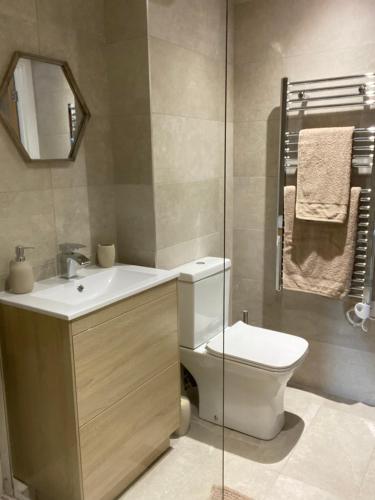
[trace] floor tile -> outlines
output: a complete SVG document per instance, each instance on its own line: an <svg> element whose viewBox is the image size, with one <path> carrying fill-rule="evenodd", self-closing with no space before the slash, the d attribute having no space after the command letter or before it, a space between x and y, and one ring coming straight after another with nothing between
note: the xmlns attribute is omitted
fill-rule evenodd
<svg viewBox="0 0 375 500"><path fill-rule="evenodd" d="M322 489L343 499L352 499L357 494L374 448L375 438L375 426L373 422L330 408L322 407L301 439L294 451L283 472L286 475Z"/></svg>
<svg viewBox="0 0 375 500"><path fill-rule="evenodd" d="M263 441L228 429L224 430L224 484L256 500L374 500L375 468L375 421L372 408L362 404L336 400L300 389L288 387L285 395L286 419L285 427L277 437L270 441ZM188 435L171 441L171 448L122 495L121 500L208 500L212 485L221 484L223 431L221 427L199 419L196 409L193 406L193 419Z"/></svg>
<svg viewBox="0 0 375 500"><path fill-rule="evenodd" d="M274 484L269 495L267 496L267 500L336 500L340 500L340 497L331 494L319 488L307 484L292 478L282 475L280 475Z"/></svg>
<svg viewBox="0 0 375 500"><path fill-rule="evenodd" d="M375 451L372 456L367 470L364 479L362 483L358 497L358 500L374 500L375 496Z"/></svg>

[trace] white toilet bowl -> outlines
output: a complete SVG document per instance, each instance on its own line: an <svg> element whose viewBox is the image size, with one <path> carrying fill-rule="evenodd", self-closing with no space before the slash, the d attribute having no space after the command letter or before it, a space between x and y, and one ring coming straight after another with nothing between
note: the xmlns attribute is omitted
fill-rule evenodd
<svg viewBox="0 0 375 500"><path fill-rule="evenodd" d="M280 431L284 424L284 394L287 383L295 370L303 362L308 350L308 341L299 337L255 327L239 322L225 330L225 334L220 333L208 342L194 349L180 347L181 362L197 381L199 395L199 417L260 439L268 440L273 439ZM224 386L224 418L223 415L223 382ZM223 343L225 356L223 360Z"/></svg>

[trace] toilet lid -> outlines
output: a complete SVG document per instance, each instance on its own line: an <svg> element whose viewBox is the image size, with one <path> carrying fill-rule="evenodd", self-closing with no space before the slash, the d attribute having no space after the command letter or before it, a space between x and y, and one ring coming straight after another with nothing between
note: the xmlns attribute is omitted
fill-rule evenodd
<svg viewBox="0 0 375 500"><path fill-rule="evenodd" d="M240 321L225 330L225 358L231 360L265 369L271 371L286 371L294 367L306 353L308 348L308 342L304 339L296 336L252 326L245 324ZM220 333L209 342L206 347L207 351L212 354L221 357L223 352L223 333Z"/></svg>

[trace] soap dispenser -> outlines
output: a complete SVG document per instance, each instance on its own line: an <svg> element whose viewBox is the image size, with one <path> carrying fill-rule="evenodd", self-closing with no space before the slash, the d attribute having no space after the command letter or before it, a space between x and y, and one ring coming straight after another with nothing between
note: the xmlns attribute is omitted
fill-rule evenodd
<svg viewBox="0 0 375 500"><path fill-rule="evenodd" d="M16 253L15 259L10 263L10 272L9 281L10 291L14 293L19 294L28 293L32 291L34 283L34 278L32 266L26 260L24 253L26 249L31 249L35 247L26 247L19 245L15 247Z"/></svg>

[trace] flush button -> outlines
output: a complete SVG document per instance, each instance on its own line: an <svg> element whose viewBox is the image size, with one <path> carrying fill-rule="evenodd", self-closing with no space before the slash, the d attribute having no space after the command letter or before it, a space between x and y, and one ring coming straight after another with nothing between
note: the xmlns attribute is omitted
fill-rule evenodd
<svg viewBox="0 0 375 500"><path fill-rule="evenodd" d="M203 261L197 261L196 264L201 265L207 264Z"/></svg>

